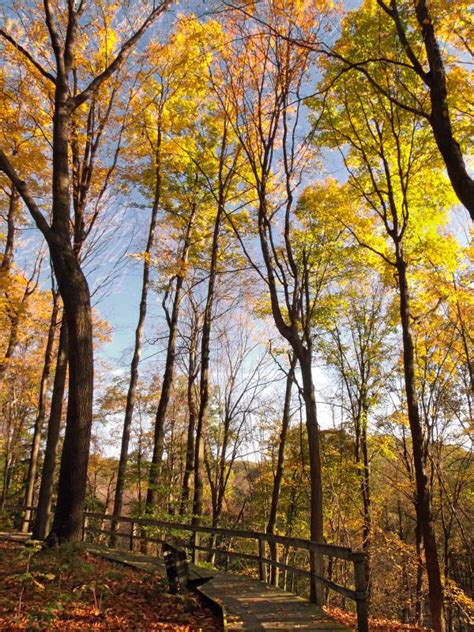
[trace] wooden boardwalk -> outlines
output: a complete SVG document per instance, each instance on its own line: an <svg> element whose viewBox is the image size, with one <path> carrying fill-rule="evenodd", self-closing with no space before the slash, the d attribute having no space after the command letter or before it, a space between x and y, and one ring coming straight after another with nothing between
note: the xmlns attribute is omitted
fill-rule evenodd
<svg viewBox="0 0 474 632"><path fill-rule="evenodd" d="M268 585L263 582L238 575L216 571L189 564L189 578L195 589L220 610L225 630L231 632L237 631L258 632L289 632L296 630L311 632L340 632L349 630L334 620L319 607L290 593ZM92 554L98 555L115 562L128 565L147 573L165 575L165 566L164 561L156 557L118 549L112 549L88 543L85 548ZM23 543L30 535L24 534L0 533L0 538Z"/></svg>
<svg viewBox="0 0 474 632"><path fill-rule="evenodd" d="M347 631L347 628L336 622L318 607L296 596L256 580L228 573L215 572L190 564L190 580L200 585L195 589L213 602L222 610L225 630L232 631L265 632L280 632L298 630L309 632L334 632ZM146 572L163 574L165 570L164 562L160 558L118 550L114 550L87 544L87 550L110 560L129 565Z"/></svg>
<svg viewBox="0 0 474 632"><path fill-rule="evenodd" d="M316 632L328 632L347 631L347 628L339 624L330 617L320 608L294 595L261 582L240 576L226 573L218 573L213 579L199 587L200 592L223 607L226 617L226 630L232 631L271 632L277 632L297 630Z"/></svg>

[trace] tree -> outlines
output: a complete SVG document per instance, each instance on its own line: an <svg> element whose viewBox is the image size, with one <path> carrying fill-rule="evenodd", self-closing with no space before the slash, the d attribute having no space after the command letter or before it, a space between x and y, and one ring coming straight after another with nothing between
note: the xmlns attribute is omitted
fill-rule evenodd
<svg viewBox="0 0 474 632"><path fill-rule="evenodd" d="M78 539L81 535L82 519L92 415L93 381L93 356L92 323L89 287L71 241L70 226L71 199L69 154L71 121L75 110L88 100L101 85L120 69L129 53L152 23L167 9L172 2L165 0L152 8L145 18L119 48L109 64L106 59L103 69L93 77L86 78L82 90L75 89L72 82L80 37L87 46L87 34L82 32L80 19L87 5L69 2L67 9L60 18L60 27L49 1L45 1L42 29L48 31L50 47L48 51L53 57L56 69L55 75L51 74L35 55L21 46L12 35L2 30L0 34L17 49L32 67L32 72L54 91L52 147L52 220L50 225L32 195L30 186L21 178L4 151L0 151L0 167L18 191L48 245L67 320L70 351L69 358L69 392L66 430L61 462L57 502L52 529L48 537L50 542Z"/></svg>
<svg viewBox="0 0 474 632"><path fill-rule="evenodd" d="M340 380L347 400L347 411L354 438L354 458L359 481L363 517L362 536L362 546L366 553L366 576L370 589L370 543L372 527L372 511L369 436L370 416L383 400L384 385L392 366L390 359L394 355L393 344L394 331L391 301L387 300L386 291L379 277L366 267L357 255L363 254L358 251L354 262L346 261L347 271L335 292L335 301L323 320L319 320L319 329L328 333L321 337L318 346L321 354Z"/></svg>
<svg viewBox="0 0 474 632"><path fill-rule="evenodd" d="M438 260L444 255L444 264L448 269L453 262L454 242L438 235L437 229L445 220L443 215L451 202L442 174L435 167L434 158L426 131L420 126L418 116L384 100L383 96L374 91L371 100L367 101L354 91L354 83L339 81L334 89L337 101L327 100L326 119L334 145L340 147L349 175L349 183L357 197L360 213L350 220L339 213L340 221L349 229L359 244L376 255L395 272L399 301L399 314L402 334L405 395L411 434L416 488L416 504L417 524L423 539L428 578L432 624L436 630L444 630L443 594L431 502L429 479L426 472L429 443L420 412L415 371L415 350L413 338L410 277L420 265L417 261L426 261L435 249ZM419 212L425 212L423 224L418 222ZM425 169L427 156L431 157L430 167ZM430 217L425 213L430 208Z"/></svg>
<svg viewBox="0 0 474 632"><path fill-rule="evenodd" d="M310 534L312 540L322 542L324 537L320 442L312 368L313 352L313 323L320 289L325 286L326 276L324 272L319 279L321 285L315 284L311 274L317 269L329 271L319 259L318 245L302 239L304 215L296 212L297 189L313 156L309 144L299 140L303 98L309 65L309 55L291 43L293 30L310 23L306 8L297 11L297 21L289 17L276 6L268 9L261 19L273 26L268 34L251 24L253 19L238 18L232 26L237 44L223 59L223 72L226 78L225 90L229 105L227 113L251 170L251 183L255 198L255 225L265 272L250 258L251 263L267 288L274 322L280 334L287 340L298 359L301 374L310 457L311 505ZM320 604L324 599L320 590L313 598ZM321 574L320 568L314 572Z"/></svg>
<svg viewBox="0 0 474 632"><path fill-rule="evenodd" d="M392 21L398 38L407 60L406 65L421 82L430 95L430 112L420 110L420 114L424 116L430 125L439 150L443 158L451 184L458 198L468 211L474 221L474 182L467 169L460 144L456 136L450 102L453 96L448 87L447 65L453 63L443 57L443 45L436 33L437 28L445 31L442 35L452 47L461 45L461 51L457 60L459 65L468 43L463 37L458 28L451 37L447 25L435 26L437 22L449 20L450 25L456 18L451 11L446 10L443 2L429 3L425 0L416 0L411 11L408 4L391 0L389 4L383 0L377 0L378 4ZM461 2L456 4L456 11L459 15L468 10L468 3ZM382 90L396 103L409 108L407 100L397 98ZM464 77L454 79L454 82L463 81ZM460 88L464 91L467 87L461 83ZM420 54L420 43L425 51ZM414 20L416 25L416 30L411 27Z"/></svg>

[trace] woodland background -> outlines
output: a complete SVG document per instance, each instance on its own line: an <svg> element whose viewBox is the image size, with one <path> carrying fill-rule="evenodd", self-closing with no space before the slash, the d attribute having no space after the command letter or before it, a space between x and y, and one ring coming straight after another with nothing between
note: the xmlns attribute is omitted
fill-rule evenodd
<svg viewBox="0 0 474 632"><path fill-rule="evenodd" d="M261 530L362 548L366 551L371 614L445 629L466 631L473 616L473 336L472 251L469 213L473 214L472 157L472 16L466 0L333 2L325 1L133 3L91 2L18 2L2 5L0 93L0 424L1 516L3 524L22 524L22 507L40 503L35 536L47 536L57 485L65 424L78 423L67 457L85 477L81 498L81 477L67 485L88 509ZM74 317L81 304L93 338ZM92 407L92 345L95 357ZM62 533L56 516L51 532Z"/></svg>

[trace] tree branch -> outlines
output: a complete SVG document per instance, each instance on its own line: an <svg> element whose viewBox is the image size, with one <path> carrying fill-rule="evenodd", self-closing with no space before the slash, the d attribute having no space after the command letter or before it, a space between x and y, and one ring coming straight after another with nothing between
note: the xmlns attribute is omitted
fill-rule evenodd
<svg viewBox="0 0 474 632"><path fill-rule="evenodd" d="M111 62L103 72L93 79L85 89L71 100L72 108L75 109L87 100L93 92L99 88L101 84L115 73L121 66L124 62L127 54L138 41L153 22L172 4L173 0L163 0L159 5L153 9L132 36L127 40L123 44L114 60Z"/></svg>
<svg viewBox="0 0 474 632"><path fill-rule="evenodd" d="M48 242L52 239L53 233L50 227L31 194L26 183L19 177L16 171L3 151L0 148L0 171L3 171L10 180L21 196L37 226L41 231Z"/></svg>
<svg viewBox="0 0 474 632"><path fill-rule="evenodd" d="M5 39L23 55L38 71L42 76L50 81L55 85L56 84L56 80L54 76L42 67L42 65L34 59L32 55L22 46L8 33L2 29L0 29L0 35Z"/></svg>

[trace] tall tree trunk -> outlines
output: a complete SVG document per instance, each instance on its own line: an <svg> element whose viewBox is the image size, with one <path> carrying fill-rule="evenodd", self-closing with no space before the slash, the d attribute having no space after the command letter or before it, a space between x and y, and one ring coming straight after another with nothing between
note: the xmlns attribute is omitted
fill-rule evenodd
<svg viewBox="0 0 474 632"><path fill-rule="evenodd" d="M296 356L293 352L290 359L290 365L286 380L286 385L279 444L278 449L277 464L273 484L271 502L268 521L266 528L267 534L273 534L275 529L280 493L284 470L284 464L286 441L291 415L291 402L292 388L295 377ZM278 581L278 569L272 565L270 573L270 581L273 585L277 585ZM270 542L270 552L272 560L277 561L277 545Z"/></svg>
<svg viewBox="0 0 474 632"><path fill-rule="evenodd" d="M420 527L417 523L415 531L416 553L417 563L416 574L415 597L415 623L421 627L423 619L423 573L422 548L422 536Z"/></svg>
<svg viewBox="0 0 474 632"><path fill-rule="evenodd" d="M33 527L33 539L43 540L46 535L51 514L52 499L53 495L54 475L57 461L64 394L66 382L68 359L68 346L67 323L64 316L61 325L57 357L51 404L50 415L48 424L46 445L42 471L37 510Z"/></svg>
<svg viewBox="0 0 474 632"><path fill-rule="evenodd" d="M362 543L363 549L365 553L365 568L367 583L367 598L370 599L370 547L371 525L371 506L370 483L370 474L368 454L367 435L368 409L366 386L365 381L361 387L360 395L357 405L357 412L355 422L355 461L357 465L363 510L364 521L362 531L363 538Z"/></svg>
<svg viewBox="0 0 474 632"><path fill-rule="evenodd" d="M82 534L82 517L85 498L92 417L93 379L93 351L92 320L89 287L72 250L69 246L61 257L52 257L61 260L60 264L55 260L55 270L65 309L68 330L69 352L69 382L66 427L60 466L57 502L51 531L47 539L48 543L79 540Z"/></svg>
<svg viewBox="0 0 474 632"><path fill-rule="evenodd" d="M17 189L13 187L9 196L9 205L7 217L7 231L4 251L0 267L1 272L6 273L10 271L13 260L14 253L15 231L15 221L18 213L19 199L19 195Z"/></svg>
<svg viewBox="0 0 474 632"><path fill-rule="evenodd" d="M193 315L193 319L191 329L190 343L188 357L187 404L188 402L188 422L186 446L185 471L183 479L179 513L180 516L185 515L189 499L190 491L190 483L194 465L194 439L197 414L195 392L195 383L197 376L196 358L199 328L199 318L196 310Z"/></svg>
<svg viewBox="0 0 474 632"><path fill-rule="evenodd" d="M150 259L154 243L156 229L157 217L161 199L161 132L158 128L157 147L155 158L155 189L143 266L142 285L138 320L135 332L135 343L130 370L130 377L122 435L121 449L115 491L113 515L120 516L122 511L123 503L123 497L127 466L132 421L136 400L136 388L138 380L138 368L141 356L143 331L147 312L147 301L150 282ZM116 537L117 523L114 519L111 524L110 546L115 548L117 539Z"/></svg>
<svg viewBox="0 0 474 632"><path fill-rule="evenodd" d="M447 84L445 68L439 44L437 40L434 28L434 20L429 10L429 3L425 0L416 0L414 3L416 16L421 31L430 71L424 74L430 90L431 108L430 121L438 148L444 160L449 178L457 197L469 212L474 221L474 182L470 175L465 163L460 146L454 136L449 109Z"/></svg>
<svg viewBox="0 0 474 632"><path fill-rule="evenodd" d="M149 475L146 503L146 513L152 513L158 498L158 485L160 476L162 459L165 421L172 388L176 356L176 346L179 316L185 272L192 240L192 234L197 205L193 205L187 226L182 250L178 265L179 270L176 276L176 284L171 316L167 316L169 333L166 360L159 402L157 409L155 421L153 452Z"/></svg>
<svg viewBox="0 0 474 632"><path fill-rule="evenodd" d="M300 364L303 387L303 397L305 406L310 468L310 539L319 543L324 541L323 522L322 523L323 510L322 487L319 427L317 417L316 404L312 370L312 352L305 349L304 353L298 358ZM312 581L311 592L311 599L319 605L324 604L324 592L320 582L315 594ZM323 558L318 554L316 561L311 560L311 571L319 576L323 576Z"/></svg>
<svg viewBox="0 0 474 632"><path fill-rule="evenodd" d="M399 306L402 329L404 374L409 423L412 437L412 446L416 488L416 509L417 525L421 532L423 540L427 573L432 626L436 632L444 632L445 628L443 597L443 589L432 514L429 481L425 471L426 459L426 453L425 440L419 410L415 385L415 370L414 349L410 321L409 295L406 265L399 245L397 245L396 260L398 274L400 302Z"/></svg>
<svg viewBox="0 0 474 632"><path fill-rule="evenodd" d="M15 221L18 209L19 197L17 188L13 187L9 196L9 204L7 218L7 232L4 251L0 265L0 274L7 276L9 273L12 265L14 254L15 232ZM2 362L0 364L0 379L3 378L7 368L9 358L11 357L16 346L18 335L18 314L11 319L11 325L9 339L6 352ZM7 283L5 287L9 287Z"/></svg>
<svg viewBox="0 0 474 632"><path fill-rule="evenodd" d="M201 521L201 516L203 508L203 479L204 457L204 435L207 423L209 395L210 338L212 323L212 311L214 303L217 272L217 263L219 248L219 240L222 216L224 208L222 198L219 202L214 226L207 293L207 298L203 318L201 345L201 351L199 395L199 408L196 429L194 460L194 484L192 525L199 525Z"/></svg>
<svg viewBox="0 0 474 632"><path fill-rule="evenodd" d="M59 308L59 297L57 292L53 288L53 305L45 351L43 371L41 376L38 403L38 409L35 421L29 462L25 488L24 507L24 515L21 530L23 533L27 533L30 527L30 522L32 510L37 467L39 457L42 431L46 414L46 404L49 376L51 371L53 346L57 324L57 320Z"/></svg>
<svg viewBox="0 0 474 632"><path fill-rule="evenodd" d="M47 234L53 265L67 320L69 348L69 391L66 427L60 467L57 502L51 531L47 539L49 544L80 539L82 534L82 517L85 498L92 417L93 387L93 343L91 301L88 284L70 240L70 217L69 128L72 109L68 102L68 90L65 77L58 76L57 80L53 126L53 209L52 234Z"/></svg>

